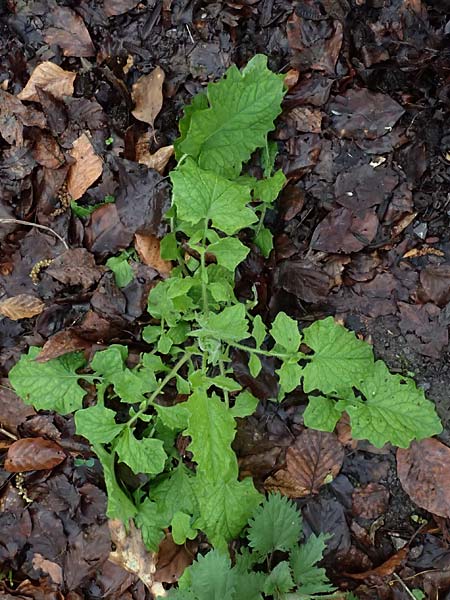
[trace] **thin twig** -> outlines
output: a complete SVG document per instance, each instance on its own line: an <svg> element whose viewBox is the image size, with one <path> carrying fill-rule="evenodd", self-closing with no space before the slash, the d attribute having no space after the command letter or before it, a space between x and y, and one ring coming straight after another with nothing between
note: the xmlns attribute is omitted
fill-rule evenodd
<svg viewBox="0 0 450 600"><path fill-rule="evenodd" d="M49 232L59 239L64 246L66 250L69 250L69 247L64 239L55 231L49 227L39 224L29 222L17 219L11 218L0 218L0 224L4 224L11 223L23 225L38 228Z"/></svg>
<svg viewBox="0 0 450 600"><path fill-rule="evenodd" d="M0 434L2 434L7 437L15 441L18 439L17 436L16 436L8 431L2 427L0 427Z"/></svg>
<svg viewBox="0 0 450 600"><path fill-rule="evenodd" d="M394 572L393 575L394 578L398 581L408 595L414 600L416 600L416 598L412 592L409 588L398 575Z"/></svg>

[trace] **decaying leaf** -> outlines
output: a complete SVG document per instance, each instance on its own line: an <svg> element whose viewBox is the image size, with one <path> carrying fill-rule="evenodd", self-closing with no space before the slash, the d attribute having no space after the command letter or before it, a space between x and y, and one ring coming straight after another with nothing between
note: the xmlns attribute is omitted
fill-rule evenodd
<svg viewBox="0 0 450 600"><path fill-rule="evenodd" d="M131 112L135 118L149 124L153 127L154 121L162 108L163 100L162 88L165 77L164 71L158 66L150 73L139 78L132 88L132 98L135 104L135 109Z"/></svg>
<svg viewBox="0 0 450 600"><path fill-rule="evenodd" d="M34 569L40 570L49 575L53 582L61 585L63 582L63 574L61 566L56 563L46 559L45 557L38 553L35 553L31 561Z"/></svg>
<svg viewBox="0 0 450 600"><path fill-rule="evenodd" d="M17 320L27 318L31 318L41 313L45 307L45 303L40 298L27 294L21 294L4 300L0 304L0 314L4 315L12 320Z"/></svg>
<svg viewBox="0 0 450 600"><path fill-rule="evenodd" d="M109 17L118 15L123 14L127 12L133 8L138 4L138 0L103 0L103 6L105 14Z"/></svg>
<svg viewBox="0 0 450 600"><path fill-rule="evenodd" d="M65 160L64 155L56 139L51 135L42 131L37 137L35 145L32 152L33 157L37 163L48 169L58 169L64 164Z"/></svg>
<svg viewBox="0 0 450 600"><path fill-rule="evenodd" d="M187 540L184 545L178 545L174 543L172 536L169 532L160 544L158 552L155 576L154 580L162 583L175 583L181 576L186 568L191 565L195 557L198 545L196 541Z"/></svg>
<svg viewBox="0 0 450 600"><path fill-rule="evenodd" d="M334 479L341 469L344 456L344 451L335 434L308 429L298 436L294 444L286 451L286 467L277 471L274 475L265 480L265 489L272 491L278 491L287 496L294 498L317 494L321 486Z"/></svg>
<svg viewBox="0 0 450 600"><path fill-rule="evenodd" d="M402 486L409 496L417 505L433 514L446 518L450 518L450 448L434 438L429 438L417 442L413 442L409 449L397 449L397 473Z"/></svg>
<svg viewBox="0 0 450 600"><path fill-rule="evenodd" d="M156 236L152 235L136 234L135 237L135 247L143 263L154 268L162 275L166 276L170 274L172 267L171 262L163 260L160 255L160 241Z"/></svg>
<svg viewBox="0 0 450 600"><path fill-rule="evenodd" d="M114 551L110 553L109 560L115 564L138 576L143 583L152 593L156 597L160 596L165 597L166 593L161 583L155 581L154 575L156 570L156 554L151 552L147 551L143 543L140 530L135 527L131 520L126 529L122 521L115 519L109 521L109 527L111 535L111 540L115 547Z"/></svg>
<svg viewBox="0 0 450 600"><path fill-rule="evenodd" d="M59 357L71 352L84 350L91 346L90 342L78 336L73 330L69 328L58 332L49 338L45 343L41 351L36 359L36 362L43 363Z"/></svg>
<svg viewBox="0 0 450 600"><path fill-rule="evenodd" d="M59 445L54 442L41 437L34 438L25 438L17 440L9 447L4 466L5 470L9 472L22 472L51 469L60 464L66 457L65 453Z"/></svg>
<svg viewBox="0 0 450 600"><path fill-rule="evenodd" d="M387 508L389 499L389 492L386 487L378 483L370 483L366 486L355 490L352 496L352 507L354 515L367 519L372 519L376 518L385 512Z"/></svg>
<svg viewBox="0 0 450 600"><path fill-rule="evenodd" d="M22 100L29 100L39 102L39 97L35 87L38 87L50 93L55 97L61 99L65 96L72 96L74 89L74 81L76 77L76 73L66 71L57 65L49 61L47 61L38 65L34 70L24 89L18 94L18 98Z"/></svg>
<svg viewBox="0 0 450 600"><path fill-rule="evenodd" d="M397 552L381 565L374 569L369 570L362 573L348 573L346 572L342 573L344 576L349 577L355 580L366 580L372 577L390 577L397 569L401 565L405 562L409 552L409 547L404 547Z"/></svg>
<svg viewBox="0 0 450 600"><path fill-rule="evenodd" d="M150 168L154 169L161 174L163 174L169 160L174 153L174 146L172 145L161 147L155 153L151 154L149 150L150 135L149 132L145 132L137 141L135 150L137 163L138 162L145 165Z"/></svg>
<svg viewBox="0 0 450 600"><path fill-rule="evenodd" d="M55 44L61 47L65 56L86 57L95 55L95 49L88 31L82 18L71 9L63 6L56 6L51 12L49 17L53 26L46 29L44 33L44 39L49 44Z"/></svg>
<svg viewBox="0 0 450 600"><path fill-rule="evenodd" d="M70 153L76 162L70 168L67 180L67 186L68 192L72 199L76 200L82 197L89 187L102 175L103 163L101 158L95 154L94 149L87 135L83 133L78 139L73 142L73 147Z"/></svg>

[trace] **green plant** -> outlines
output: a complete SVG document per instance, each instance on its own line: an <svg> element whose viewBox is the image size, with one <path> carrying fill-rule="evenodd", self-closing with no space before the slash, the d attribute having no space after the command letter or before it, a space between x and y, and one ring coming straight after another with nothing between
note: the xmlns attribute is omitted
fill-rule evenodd
<svg viewBox="0 0 450 600"><path fill-rule="evenodd" d="M326 544L327 536L323 534L318 536L312 535L302 544L298 544L302 533L302 521L301 516L294 503L278 495L269 495L262 505L257 507L249 521L246 536L249 546L236 553L233 566L229 557L217 550L211 551L204 556L200 556L184 573L179 582L178 589L171 589L167 597L171 600L259 600L269 597L279 600L308 600L316 598L330 599L335 598L343 599L352 597L339 593L335 594L335 589L328 580L324 569L316 566L322 559Z"/></svg>
<svg viewBox="0 0 450 600"><path fill-rule="evenodd" d="M132 249L122 251L116 256L109 258L106 262L106 266L113 272L116 285L120 288L126 287L134 278L134 273L129 261L134 259L137 260L137 254L133 247Z"/></svg>
<svg viewBox="0 0 450 600"><path fill-rule="evenodd" d="M181 543L201 529L217 549L224 550L228 542L239 534L261 499L250 478L239 480L237 460L231 446L235 435L236 419L253 413L259 401L234 379L231 359L235 349L247 353L249 373L257 378L261 370L261 357L270 356L278 360L279 391L274 401L281 401L301 385L311 398L305 413L305 425L330 432L343 412L349 413L354 436L381 446L388 441L405 448L410 442L442 431L433 406L410 379L389 373L384 363L374 360L371 347L329 317L300 331L296 320L281 312L268 327L259 315L251 314L258 298L242 304L234 294L234 271L249 253L248 242L255 242L266 255L271 249L271 233L264 225L264 216L286 182L282 172L273 170L276 148L267 138L280 111L284 92L283 77L268 70L265 57L258 55L241 71L232 66L221 81L209 85L206 93L196 96L180 121L180 136L175 145L178 164L172 173L173 203L168 215L171 231L161 242L161 256L176 263L170 277L156 285L149 295L148 311L154 321L142 331L149 350L132 369L128 365L128 348L116 344L96 354L89 365L77 352L43 364L35 362L40 349L32 347L11 371L10 381L19 395L38 409L55 410L63 414L74 412L77 432L88 439L103 466L108 496L108 516L126 521L134 517L149 548L156 549L166 527L170 526L175 540ZM117 462L127 466L136 476L132 490L126 488L117 474ZM265 176L257 179L248 175L242 165L252 157L259 159ZM97 386L96 404L82 408L86 390L78 380ZM178 450L180 435L189 437L188 461L183 461Z"/></svg>
<svg viewBox="0 0 450 600"><path fill-rule="evenodd" d="M70 204L71 209L74 214L79 217L86 217L90 216L93 212L102 206L106 204L113 203L115 202L115 197L111 195L105 195L103 202L92 205L79 205L77 201L72 200Z"/></svg>

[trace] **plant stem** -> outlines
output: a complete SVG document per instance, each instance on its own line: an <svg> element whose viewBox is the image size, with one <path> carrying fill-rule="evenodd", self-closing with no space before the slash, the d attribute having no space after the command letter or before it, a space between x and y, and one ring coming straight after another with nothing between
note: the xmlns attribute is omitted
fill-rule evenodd
<svg viewBox="0 0 450 600"><path fill-rule="evenodd" d="M205 250L201 254L201 280L202 290L203 310L205 315L208 316L209 312L208 293L207 291L208 277L206 269L206 263ZM204 250L206 245L206 239L208 227L208 222L205 218L204 230L202 244Z"/></svg>
<svg viewBox="0 0 450 600"><path fill-rule="evenodd" d="M219 369L222 376L225 376L225 370L224 363L222 359L220 359L218 363L219 365ZM223 393L226 407L229 408L229 394L227 390L223 390Z"/></svg>
<svg viewBox="0 0 450 600"><path fill-rule="evenodd" d="M126 424L129 427L143 414L161 392L167 384L176 374L179 370L191 357L191 353L187 352L181 357L171 370L161 382L157 388L150 396L146 402L145 406L138 411L134 416L130 418Z"/></svg>
<svg viewBox="0 0 450 600"><path fill-rule="evenodd" d="M280 353L272 351L267 351L254 348L238 343L234 342L230 342L230 345L238 349L243 350L250 353L259 354L265 356L274 357L282 359L287 359L292 358L292 354L286 353ZM307 360L309 357L301 355L301 359Z"/></svg>

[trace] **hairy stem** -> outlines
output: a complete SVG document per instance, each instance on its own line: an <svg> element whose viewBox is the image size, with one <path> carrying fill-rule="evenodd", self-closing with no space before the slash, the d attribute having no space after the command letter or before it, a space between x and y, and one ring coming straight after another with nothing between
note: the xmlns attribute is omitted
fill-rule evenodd
<svg viewBox="0 0 450 600"><path fill-rule="evenodd" d="M156 398L162 391L168 383L177 373L180 369L191 357L191 353L186 352L178 361L171 370L161 382L157 388L150 396L147 400L144 407L141 408L134 416L130 418L126 424L129 427L147 410L148 406L152 404Z"/></svg>

